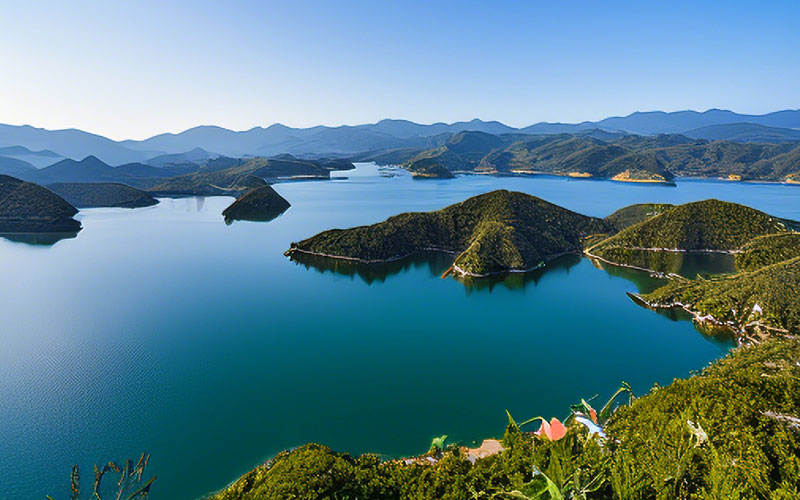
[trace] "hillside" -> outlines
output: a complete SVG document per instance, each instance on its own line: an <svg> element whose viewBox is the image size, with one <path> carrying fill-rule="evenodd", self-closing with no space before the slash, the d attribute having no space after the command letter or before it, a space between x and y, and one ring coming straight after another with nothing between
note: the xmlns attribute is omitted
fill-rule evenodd
<svg viewBox="0 0 800 500"><path fill-rule="evenodd" d="M604 220L612 225L616 230L620 231L626 228L644 221L662 213L671 208L675 205L654 203L649 203L645 204L637 204L625 207L616 211L604 219Z"/></svg>
<svg viewBox="0 0 800 500"><path fill-rule="evenodd" d="M795 472L800 465L800 442L795 415L800 414L800 341L775 339L757 346L739 349L690 378L676 380L626 404L624 400L608 407L609 417L598 407L596 418L607 438L592 436L577 419L584 414L571 413L564 437L554 441L535 434L510 418L497 452L484 457L469 457L467 447L447 446L404 460L382 460L378 455L366 454L356 458L313 443L277 455L212 496L212 500L311 499L320 498L389 499L393 500L579 498L587 500L634 499L767 498L789 500L800 488L800 476ZM573 412L586 411L583 403L573 408Z"/></svg>
<svg viewBox="0 0 800 500"><path fill-rule="evenodd" d="M445 178L451 173L518 174L546 173L583 177L593 177L633 182L671 182L675 176L692 177L716 177L727 178L732 174L747 180L784 180L792 173L800 172L800 146L790 142L780 144L758 143L745 143L734 141L710 141L690 138L679 134L663 134L652 136L577 133L573 134L538 135L505 134L498 136L474 132L465 132L454 136L446 142L428 150L405 149L375 152L360 157L365 160L386 163L400 164L413 173L424 173L434 165Z"/></svg>
<svg viewBox="0 0 800 500"><path fill-rule="evenodd" d="M657 270L642 263L648 259L647 253L668 252L734 252L754 238L768 234L788 232L786 223L782 220L746 206L715 200L707 200L676 206L644 221L626 228L615 235L586 250L588 254L612 263Z"/></svg>
<svg viewBox="0 0 800 500"><path fill-rule="evenodd" d="M800 258L794 258L752 271L719 278L691 280L675 277L668 284L649 294L640 297L650 308L664 308L681 307L694 314L696 322L713 330L718 329L729 330L735 334L753 338L763 338L774 334L800 331L800 301L797 294L800 289Z"/></svg>
<svg viewBox="0 0 800 500"><path fill-rule="evenodd" d="M800 233L792 232L767 235L756 238L750 241L741 248L741 252L735 255L736 268L741 271L752 271L800 256Z"/></svg>
<svg viewBox="0 0 800 500"><path fill-rule="evenodd" d="M60 196L74 206L79 208L108 207L135 208L155 205L159 202L147 192L120 183L57 183L48 185L47 188Z"/></svg>
<svg viewBox="0 0 800 500"><path fill-rule="evenodd" d="M281 196L269 185L265 185L251 190L247 192L236 200L228 207L222 213L227 223L237 220L260 221L269 221L279 216L290 207L290 203Z"/></svg>
<svg viewBox="0 0 800 500"><path fill-rule="evenodd" d="M286 255L302 253L373 263L395 260L430 250L456 254L453 269L456 274L467 276L484 276L497 273L532 269L561 254L579 252L582 247L582 238L592 233L607 232L611 227L603 221L575 213L526 194L501 190L477 196L435 212L400 214L378 224L343 230L330 230L298 243L293 243Z"/></svg>
<svg viewBox="0 0 800 500"><path fill-rule="evenodd" d="M9 176L0 175L0 232L14 233L21 232L78 232L81 228L81 224L72 217L77 214L78 210L56 194L36 184L25 182Z"/></svg>

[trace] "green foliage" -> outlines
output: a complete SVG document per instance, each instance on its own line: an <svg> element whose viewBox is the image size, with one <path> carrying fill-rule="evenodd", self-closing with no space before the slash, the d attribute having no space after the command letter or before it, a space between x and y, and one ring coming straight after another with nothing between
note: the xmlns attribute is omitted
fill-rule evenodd
<svg viewBox="0 0 800 500"><path fill-rule="evenodd" d="M588 234L609 231L610 225L598 219L580 215L526 194L500 190L477 196L435 212L400 214L378 224L343 230L330 230L298 243L293 243L287 254L298 252L376 263L400 259L426 251L440 251L457 255L454 264L459 271L472 276L482 276L512 270L526 270L540 265L546 260L565 253L578 252L582 249L582 238Z"/></svg>
<svg viewBox="0 0 800 500"><path fill-rule="evenodd" d="M672 207L642 221L629 226L615 235L587 248L589 253L610 262L664 272L676 272L680 267L680 257L667 255L662 251L681 252L718 251L723 252L735 251L757 237L769 234L789 232L785 221L742 205L712 199ZM620 219L627 219L626 212L637 214L648 209L633 207L627 208L611 216L622 213Z"/></svg>
<svg viewBox="0 0 800 500"><path fill-rule="evenodd" d="M135 464L130 458L121 466L112 461L102 466L94 465L94 480L91 495L87 500L142 500L148 497L151 488L157 477L153 477L148 480L144 480L144 471L149 461L150 456L144 452ZM78 465L74 465L70 477L70 500L81 500L81 478ZM114 475L111 486L104 480L108 475ZM47 500L55 500L51 497L47 496Z"/></svg>
<svg viewBox="0 0 800 500"><path fill-rule="evenodd" d="M742 253L735 255L735 261L737 269L741 271L752 271L800 256L800 233L780 233L759 237L754 239L742 247Z"/></svg>
<svg viewBox="0 0 800 500"><path fill-rule="evenodd" d="M422 171L434 164L444 172L504 173L513 172L526 173L545 172L563 175L578 172L601 178L611 178L626 171L630 180L671 181L675 176L714 177L727 177L731 174L739 175L746 180L785 180L800 171L800 146L793 144L744 143L733 141L717 141L695 140L679 135L663 135L648 137L627 134L619 138L612 136L602 139L586 134L563 134L541 135L505 134L498 136L476 132L465 132L454 135L447 143L422 151L392 151L371 157L378 160L392 159L392 163L405 162L403 166L413 173Z"/></svg>
<svg viewBox="0 0 800 500"><path fill-rule="evenodd" d="M433 438L428 452L430 454L439 453L445 449L445 443L447 439L447 435L444 435Z"/></svg>
<svg viewBox="0 0 800 500"><path fill-rule="evenodd" d="M800 258L796 258L750 272L710 279L692 280L677 278L653 292L642 297L650 306L659 307L679 303L703 315L712 315L717 324L728 325L734 332L747 331L751 333L763 333L770 328L795 332L800 330L800 303L798 292L800 288Z"/></svg>
<svg viewBox="0 0 800 500"><path fill-rule="evenodd" d="M645 203L643 204L636 204L625 207L616 211L604 219L607 222L614 226L615 229L619 231L660 214L674 206L670 204L656 203Z"/></svg>

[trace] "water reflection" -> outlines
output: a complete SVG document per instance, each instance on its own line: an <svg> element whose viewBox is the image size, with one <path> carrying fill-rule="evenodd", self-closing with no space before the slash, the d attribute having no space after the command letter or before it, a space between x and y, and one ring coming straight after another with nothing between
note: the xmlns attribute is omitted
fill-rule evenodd
<svg viewBox="0 0 800 500"><path fill-rule="evenodd" d="M713 253L709 252L695 253L639 250L621 249L613 249L616 254L610 260L624 261L630 265L645 269L650 269L661 273L676 274L689 278L704 277L735 272L735 267L733 255L725 253Z"/></svg>
<svg viewBox="0 0 800 500"><path fill-rule="evenodd" d="M298 252L291 256L291 260L298 264L321 273L329 272L352 277L357 276L369 285L375 282L384 282L387 277L415 268L422 268L427 267L431 275L440 275L449 268L453 261L453 257L447 254L436 252L425 252L403 259L383 263L369 264L346 260L306 254Z"/></svg>
<svg viewBox="0 0 800 500"><path fill-rule="evenodd" d="M395 261L383 263L369 264L327 257L298 253L291 255L292 261L321 273L329 272L352 277L357 276L369 285L375 282L385 282L387 278L413 268L427 268L431 276L440 276L453 264L453 256L442 252L426 252ZM507 273L481 278L457 278L470 293L486 291L490 292L498 285L511 290L523 290L530 284L536 285L546 273L561 271L568 273L569 269L578 264L582 257L578 255L566 255L548 262L546 266L529 272L519 273Z"/></svg>
<svg viewBox="0 0 800 500"><path fill-rule="evenodd" d="M569 254L550 261L545 266L532 271L521 273L507 273L481 278L462 278L458 279L467 287L468 292L479 292L486 291L490 292L498 285L511 290L523 290L530 284L536 286L545 274L561 271L568 275L570 269L580 263L582 256L575 254Z"/></svg>
<svg viewBox="0 0 800 500"><path fill-rule="evenodd" d="M60 233L0 233L0 237L13 242L26 244L36 246L52 246L62 240L76 238L79 232L62 232Z"/></svg>
<svg viewBox="0 0 800 500"><path fill-rule="evenodd" d="M263 209L260 213L239 217L233 217L226 215L223 211L223 216L226 224L229 225L238 220L242 221L263 222L268 222L273 220L285 213L289 209L288 208L272 209Z"/></svg>

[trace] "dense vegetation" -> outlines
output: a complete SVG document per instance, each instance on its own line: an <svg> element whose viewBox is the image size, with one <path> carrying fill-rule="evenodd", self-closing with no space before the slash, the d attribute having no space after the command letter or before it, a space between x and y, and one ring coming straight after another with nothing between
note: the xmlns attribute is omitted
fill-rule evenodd
<svg viewBox="0 0 800 500"><path fill-rule="evenodd" d="M757 346L742 348L709 367L700 374L659 389L618 409L607 421L599 414L607 438L590 435L585 427L571 419L565 437L549 439L528 433L511 419L502 440L504 451L470 462L461 447L444 447L440 439L422 459L383 461L373 454L356 458L313 443L279 455L250 472L211 498L215 500L308 499L386 499L409 500L454 499L666 499L741 499L764 498L787 500L800 496L800 435L797 416L800 411L800 341L776 339Z"/></svg>
<svg viewBox="0 0 800 500"><path fill-rule="evenodd" d="M742 271L751 271L797 257L800 257L800 233L793 232L791 233L782 233L769 235L756 238L749 242L741 248L741 252L735 256L736 268Z"/></svg>
<svg viewBox="0 0 800 500"><path fill-rule="evenodd" d="M222 214L227 222L238 220L263 221L268 221L273 219L285 212L290 206L289 202L277 193L271 186L266 185L261 187L250 190L236 200L228 207L224 210Z"/></svg>
<svg viewBox="0 0 800 500"><path fill-rule="evenodd" d="M671 307L678 304L701 315L701 321L712 327L722 327L743 335L768 335L775 332L800 332L800 258L795 258L749 272L709 279L690 280L676 277L663 287L642 297L651 307Z"/></svg>
<svg viewBox="0 0 800 500"><path fill-rule="evenodd" d="M673 207L655 216L628 227L617 234L588 249L589 253L614 263L634 265L639 261L637 255L643 250L701 251L734 251L756 237L774 233L788 232L786 225L782 220L743 205L715 200L706 200Z"/></svg>
<svg viewBox="0 0 800 500"><path fill-rule="evenodd" d="M158 201L146 192L120 183L58 183L49 185L47 187L73 205L80 208L99 207L111 207L134 208L156 205Z"/></svg>
<svg viewBox="0 0 800 500"><path fill-rule="evenodd" d="M306 253L369 262L385 262L432 250L447 252L456 255L454 269L457 273L472 276L483 276L500 272L535 268L547 260L561 254L579 252L582 248L582 238L590 234L609 231L612 227L604 221L575 213L532 196L521 193L499 190L477 196L435 212L400 214L378 224L343 230L329 230L301 242L292 244L287 254Z"/></svg>
<svg viewBox="0 0 800 500"><path fill-rule="evenodd" d="M607 222L614 226L617 231L621 230L660 214L665 211L673 207L674 205L658 203L647 203L643 204L636 204L625 207L616 211L604 219Z"/></svg>
<svg viewBox="0 0 800 500"><path fill-rule="evenodd" d="M9 176L0 175L0 232L16 233L21 232L78 232L81 228L81 224L72 217L78 213L76 208L54 193L36 184L25 182Z"/></svg>
<svg viewBox="0 0 800 500"><path fill-rule="evenodd" d="M669 182L677 176L717 177L750 180L788 181L800 170L800 146L795 142L767 143L744 143L733 140L712 140L694 139L678 134L646 136L586 131L572 134L529 135L517 133L494 135L481 132L460 132L432 148L422 150L409 148L380 151L361 156L361 159L400 164L413 173L431 170L432 164L437 166L435 172L425 174L446 177L458 172L477 173L533 173L542 172L560 175L575 175L633 181Z"/></svg>

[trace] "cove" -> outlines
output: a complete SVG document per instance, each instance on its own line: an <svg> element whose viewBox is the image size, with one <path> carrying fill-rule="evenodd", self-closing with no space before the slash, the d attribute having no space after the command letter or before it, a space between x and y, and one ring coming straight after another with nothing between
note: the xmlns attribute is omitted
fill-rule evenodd
<svg viewBox="0 0 800 500"><path fill-rule="evenodd" d="M680 180L675 188L546 177L462 177L450 180L416 181L404 173L362 165L339 180L278 184L275 188L293 207L270 223L225 223L221 215L231 198L164 199L156 206L139 209L88 209L78 215L85 228L75 237L49 242L0 240L0 270L5 282L0 293L0 443L2 498L36 498L66 496L71 464L78 463L88 481L92 464L153 453L149 473L159 475L151 499L192 499L219 488L278 451L314 440L353 454L373 450L389 457L422 452L436 434L467 442L502 433L506 408L519 418L541 414L560 416L581 397L607 397L625 379L639 393L697 370L726 352L730 344L701 336L687 321L641 309L624 294L654 286L646 273L596 267L587 259L569 255L536 272L465 285L439 276L447 260L440 257L413 260L387 270L327 269L290 261L282 255L291 243L329 228L374 223L402 211L436 209L486 191L503 188L524 191L587 215L604 216L623 206L645 201L679 203L713 197L746 204L784 218L800 219L800 191L797 187Z"/></svg>

